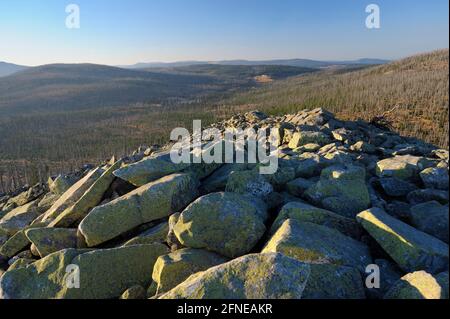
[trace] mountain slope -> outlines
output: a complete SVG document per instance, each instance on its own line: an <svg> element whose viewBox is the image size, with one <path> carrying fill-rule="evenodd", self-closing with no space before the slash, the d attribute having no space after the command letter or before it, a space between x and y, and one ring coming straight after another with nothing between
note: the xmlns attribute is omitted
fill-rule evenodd
<svg viewBox="0 0 450 319"><path fill-rule="evenodd" d="M276 82L261 88L238 94L222 102L225 107L245 108L249 105L273 114L280 113L292 113L305 108L312 108L324 106L344 118L351 119L359 118L367 119L379 115L396 107L389 115L395 129L403 134L417 137L448 149L449 69L449 50L445 49L425 54L418 55L383 65L350 72L344 70L326 71Z"/></svg>
<svg viewBox="0 0 450 319"><path fill-rule="evenodd" d="M18 65L10 63L2 62L0 60L0 77L2 77L10 75L23 70L27 68L26 66Z"/></svg>

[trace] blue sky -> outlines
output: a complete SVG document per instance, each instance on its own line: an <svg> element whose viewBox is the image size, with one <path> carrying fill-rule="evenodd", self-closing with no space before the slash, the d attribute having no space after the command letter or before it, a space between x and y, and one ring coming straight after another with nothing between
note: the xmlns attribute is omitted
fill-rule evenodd
<svg viewBox="0 0 450 319"><path fill-rule="evenodd" d="M439 48L448 48L449 39L448 0L226 0L0 0L0 61L29 65L88 62L115 65L154 61L245 59L302 58L325 60L338 60L368 57L393 59ZM381 10L381 29L369 29L365 28L366 6L371 3L378 4ZM72 3L79 5L81 12L80 19L81 29L66 29L65 24L66 15L65 6Z"/></svg>

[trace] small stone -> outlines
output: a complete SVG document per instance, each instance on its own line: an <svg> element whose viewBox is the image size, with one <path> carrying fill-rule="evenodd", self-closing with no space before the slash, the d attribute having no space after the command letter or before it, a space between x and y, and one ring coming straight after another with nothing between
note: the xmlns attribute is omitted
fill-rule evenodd
<svg viewBox="0 0 450 319"><path fill-rule="evenodd" d="M449 203L449 192L447 191L432 189L420 189L411 192L407 195L407 199L411 205L415 205L426 202L432 201L436 201L444 205Z"/></svg>
<svg viewBox="0 0 450 319"><path fill-rule="evenodd" d="M235 171L231 173L228 179L225 190L228 192L232 192L240 194L250 194L256 197L263 199L267 198L269 194L273 192L273 188L271 184L260 174L256 170L246 171Z"/></svg>
<svg viewBox="0 0 450 319"><path fill-rule="evenodd" d="M444 206L439 203L435 201L430 202L423 203L411 207L411 224L418 229L435 237L449 244L449 206Z"/></svg>
<svg viewBox="0 0 450 319"><path fill-rule="evenodd" d="M417 187L413 184L403 180L396 178L381 178L380 177L379 182L382 188L387 195L394 197L400 197L405 196L409 193L417 189Z"/></svg>
<svg viewBox="0 0 450 319"><path fill-rule="evenodd" d="M122 246L129 246L134 245L149 244L157 242L162 243L166 241L167 235L169 231L169 226L168 222L163 222L141 233L140 234L124 243Z"/></svg>
<svg viewBox="0 0 450 319"><path fill-rule="evenodd" d="M146 299L146 291L143 287L139 285L136 285L129 288L121 295L120 299L130 299L135 300L142 299Z"/></svg>
<svg viewBox="0 0 450 319"><path fill-rule="evenodd" d="M426 188L434 188L444 190L448 190L449 188L449 180L448 169L444 168L426 168L426 169L420 172L420 176Z"/></svg>
<svg viewBox="0 0 450 319"><path fill-rule="evenodd" d="M77 229L53 228L47 228L34 228L26 230L25 234L29 241L35 246L36 250L41 258L60 250L70 248L78 248Z"/></svg>
<svg viewBox="0 0 450 319"><path fill-rule="evenodd" d="M403 155L401 156L397 156L380 161L377 163L376 172L379 177L395 177L401 179L414 179L418 177L419 172L430 165L430 161L425 158L408 155Z"/></svg>
<svg viewBox="0 0 450 319"><path fill-rule="evenodd" d="M298 178L296 179L291 181L286 184L286 189L289 194L299 197L302 196L305 191L315 183L311 180L302 178Z"/></svg>
<svg viewBox="0 0 450 319"><path fill-rule="evenodd" d="M386 294L384 298L387 299L441 299L448 298L445 294L445 288L448 292L448 278L447 276L446 288L439 283L433 276L425 271L415 271L417 272L410 273L402 277Z"/></svg>
<svg viewBox="0 0 450 319"><path fill-rule="evenodd" d="M302 132L298 132L294 133L292 138L289 143L289 148L294 149L295 149L303 145L313 143L321 145L324 145L330 142L330 138L325 134L321 132L313 131L300 131Z"/></svg>

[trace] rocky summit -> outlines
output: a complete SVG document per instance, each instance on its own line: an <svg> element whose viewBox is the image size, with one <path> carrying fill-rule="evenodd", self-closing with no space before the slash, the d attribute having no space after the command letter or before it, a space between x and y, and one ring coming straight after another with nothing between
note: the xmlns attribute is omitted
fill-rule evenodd
<svg viewBox="0 0 450 319"><path fill-rule="evenodd" d="M97 166L86 166L76 173L51 177L48 182L24 188L12 194L0 194L0 299L54 299L59 298L104 299L239 298L262 299L280 298L303 299L448 299L449 245L449 198L448 151L410 137L403 137L374 122L339 120L331 113L321 108L273 118L258 111L238 115L209 127L224 136L227 129L249 129L273 132L272 144L276 147L277 171L264 175L260 170L266 163L250 161L250 143L241 144L246 160L221 163L202 160L191 163L175 163L170 156L173 142L161 147L141 147L131 155L117 160L113 158ZM190 158L198 158L193 148L188 148ZM214 149L214 157L221 159L225 157ZM212 145L210 140L204 140L204 145Z"/></svg>

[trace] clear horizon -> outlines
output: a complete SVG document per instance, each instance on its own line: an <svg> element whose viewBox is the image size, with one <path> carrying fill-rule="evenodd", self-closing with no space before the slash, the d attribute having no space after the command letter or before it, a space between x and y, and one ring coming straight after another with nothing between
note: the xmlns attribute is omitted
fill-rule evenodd
<svg viewBox="0 0 450 319"><path fill-rule="evenodd" d="M412 55L449 47L448 7L448 0L414 1L363 0L341 1L321 0L312 2L289 0L281 2L273 0L223 1L193 0L167 0L161 1L131 0L126 2L101 0L48 0L44 5L32 0L3 0L0 4L0 61L22 65L33 66L54 63L91 63L111 65L132 65L138 63L195 61L301 59L328 61L356 60L362 58L370 58L394 60ZM373 2L380 7L381 29L369 29L364 25L367 15L365 8ZM64 23L68 15L64 10L69 3L77 4L80 9L80 29L68 29Z"/></svg>

